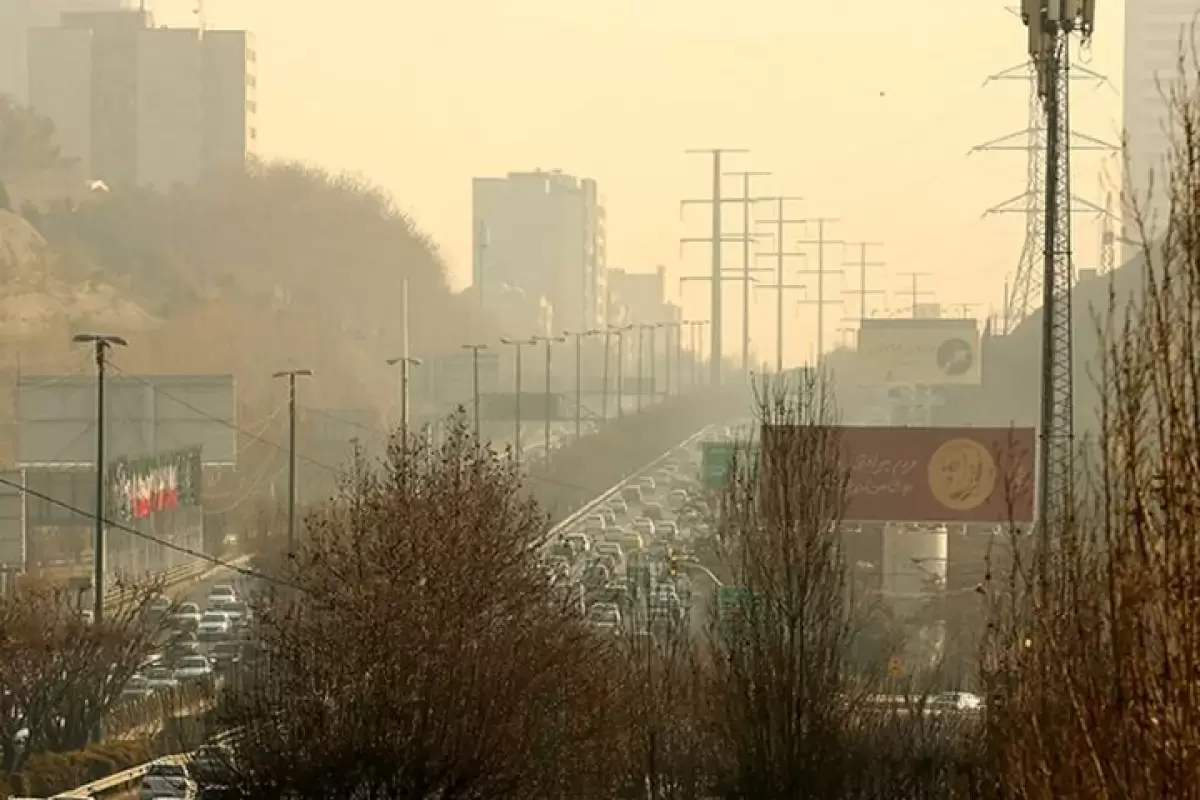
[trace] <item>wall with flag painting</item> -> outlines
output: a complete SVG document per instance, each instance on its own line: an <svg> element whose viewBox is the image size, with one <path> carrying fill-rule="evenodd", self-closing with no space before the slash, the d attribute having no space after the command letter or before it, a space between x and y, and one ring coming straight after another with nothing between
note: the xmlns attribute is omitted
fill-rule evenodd
<svg viewBox="0 0 1200 800"><path fill-rule="evenodd" d="M182 507L199 506L201 497L202 471L201 447L192 447L137 459L121 459L109 465L107 474L110 496L107 516L127 522L151 518L158 513Z"/></svg>

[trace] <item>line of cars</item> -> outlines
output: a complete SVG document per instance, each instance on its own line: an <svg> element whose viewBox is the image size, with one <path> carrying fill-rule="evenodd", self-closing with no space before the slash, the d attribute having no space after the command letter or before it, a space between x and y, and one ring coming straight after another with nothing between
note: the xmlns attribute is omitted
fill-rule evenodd
<svg viewBox="0 0 1200 800"><path fill-rule="evenodd" d="M580 609L592 626L603 631L651 634L681 621L691 606L690 578L678 568L678 560L689 556L694 539L707 533L704 515L697 510L699 457L693 447L683 447L664 459L652 473L631 478L602 506L554 541L542 560L547 574L568 597L579 598Z"/></svg>
<svg viewBox="0 0 1200 800"><path fill-rule="evenodd" d="M176 605L167 597L154 598L149 608L149 613L166 617L170 633L161 650L148 657L123 690L123 698L142 699L162 692L174 690L189 682L208 680L227 673L239 665L254 645L250 635L251 611L232 583L218 583L211 587L204 602L186 601Z"/></svg>

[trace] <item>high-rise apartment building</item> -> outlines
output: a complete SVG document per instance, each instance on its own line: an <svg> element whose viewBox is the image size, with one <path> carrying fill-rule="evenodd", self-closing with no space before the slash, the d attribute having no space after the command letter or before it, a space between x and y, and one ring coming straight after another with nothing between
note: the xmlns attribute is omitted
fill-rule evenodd
<svg viewBox="0 0 1200 800"><path fill-rule="evenodd" d="M612 268L608 272L608 302L607 316L609 324L624 324L628 323L643 324L681 321L681 307L667 302L666 268L660 265L654 272L635 272Z"/></svg>
<svg viewBox="0 0 1200 800"><path fill-rule="evenodd" d="M103 180L111 186L136 185L165 189L177 184L192 184L208 169L242 163L255 149L255 54L251 35L243 32L154 27L150 13L132 10L88 13L63 13L59 26L35 28L28 35L29 102L54 122L63 155L79 160L89 178Z"/></svg>
<svg viewBox="0 0 1200 800"><path fill-rule="evenodd" d="M558 171L513 172L502 178L475 178L473 186L473 238L474 248L473 289L482 305L495 313L514 335L525 335L524 327L542 326L554 331L591 329L599 325L604 315L606 247L605 238L605 216L594 179L577 179ZM545 307L551 310L551 320L545 325Z"/></svg>
<svg viewBox="0 0 1200 800"><path fill-rule="evenodd" d="M1164 94L1179 77L1179 59L1182 45L1183 53L1190 54L1194 45L1192 33L1200 8L1200 0L1128 0L1125 4L1125 29L1123 105L1124 126L1128 139L1128 178L1133 190L1140 199L1150 188L1149 174L1154 173L1154 194L1149 203L1151 213L1160 216L1151 233L1162 234L1164 223L1161 218L1165 212L1164 175L1164 160L1170 149L1170 135L1165 128L1167 109ZM1127 242L1125 249L1126 260L1136 253L1137 246ZM1126 239L1136 238L1136 233L1127 222Z"/></svg>
<svg viewBox="0 0 1200 800"><path fill-rule="evenodd" d="M73 11L111 11L131 7L135 4L129 0L0 0L0 94L8 95L20 104L28 103L29 91L27 36L31 29L58 25L61 13Z"/></svg>

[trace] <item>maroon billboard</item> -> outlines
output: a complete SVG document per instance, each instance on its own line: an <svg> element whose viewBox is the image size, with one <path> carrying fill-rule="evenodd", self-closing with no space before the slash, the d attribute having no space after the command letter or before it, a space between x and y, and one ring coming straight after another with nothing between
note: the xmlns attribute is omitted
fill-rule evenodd
<svg viewBox="0 0 1200 800"><path fill-rule="evenodd" d="M835 429L844 469L848 472L847 505L843 520L855 522L1029 523L1034 519L1034 493L1035 433L1033 428L925 427L875 427L841 426ZM773 437L782 432L778 429L763 432Z"/></svg>

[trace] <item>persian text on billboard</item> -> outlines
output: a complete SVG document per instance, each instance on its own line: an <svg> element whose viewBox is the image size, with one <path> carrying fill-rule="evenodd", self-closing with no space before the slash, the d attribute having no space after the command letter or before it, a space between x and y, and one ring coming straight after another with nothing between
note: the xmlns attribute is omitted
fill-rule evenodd
<svg viewBox="0 0 1200 800"><path fill-rule="evenodd" d="M963 427L942 428L845 426L838 429L843 467L848 474L845 521L867 522L1026 523L1033 520L1033 488L1035 437L1033 428L985 428Z"/></svg>
<svg viewBox="0 0 1200 800"><path fill-rule="evenodd" d="M975 385L981 381L980 339L976 321L967 319L873 319L863 321L858 340L857 357L861 382L866 385Z"/></svg>

